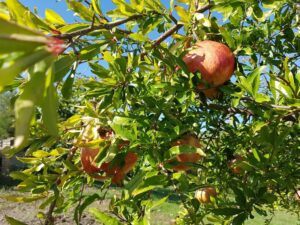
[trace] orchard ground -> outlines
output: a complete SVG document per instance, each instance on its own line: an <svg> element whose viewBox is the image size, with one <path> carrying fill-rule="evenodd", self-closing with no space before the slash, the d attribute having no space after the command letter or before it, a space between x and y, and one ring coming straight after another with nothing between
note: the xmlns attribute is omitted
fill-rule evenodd
<svg viewBox="0 0 300 225"><path fill-rule="evenodd" d="M32 225L36 225L43 224L36 216L38 209L40 202L24 203L26 204L10 202L0 199L0 225L9 225L5 219L5 215L16 218L28 224ZM180 204L179 199L175 196L170 196L169 201L154 209L151 214L151 225L168 225L173 224L174 220L181 209L179 205ZM299 224L300 221L298 220L297 216L284 211L276 211L275 215L272 220L270 224L273 225L294 225ZM119 195L121 191L117 188L113 188L107 193L105 201L97 202L93 203L90 207L95 207L100 209L104 211L108 209L110 198L114 195ZM57 216L55 224L58 225L74 225L73 217L73 213L71 210L63 216L61 215ZM83 215L81 222L82 225L95 225L100 223L95 221L93 217L86 212ZM264 224L264 218L258 215L255 215L255 218L246 222L245 225L257 225ZM21 194L14 191L12 187L8 187L0 186L0 195L7 194ZM153 198L157 198L168 195L168 190L161 190L161 191L153 193ZM86 194L93 193L97 193L97 188L87 188L85 192Z"/></svg>

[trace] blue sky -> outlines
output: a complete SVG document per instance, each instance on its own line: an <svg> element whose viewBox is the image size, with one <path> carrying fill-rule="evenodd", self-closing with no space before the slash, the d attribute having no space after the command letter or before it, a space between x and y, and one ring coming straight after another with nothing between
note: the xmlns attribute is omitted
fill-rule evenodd
<svg viewBox="0 0 300 225"><path fill-rule="evenodd" d="M20 2L24 5L28 7L32 10L36 7L39 13L43 18L45 10L45 9L49 8L55 11L64 17L64 19L68 22L72 22L74 18L73 14L72 12L67 10L66 1L64 0L59 1L57 0L20 0ZM101 5L105 10L105 11L113 8L113 3L110 1L112 0L102 0L103 3Z"/></svg>
<svg viewBox="0 0 300 225"><path fill-rule="evenodd" d="M19 0L22 4L28 7L32 10L36 7L40 15L44 16L45 9L49 8L57 12L64 17L64 19L68 22L72 22L74 18L73 14L72 12L67 10L66 1L64 0ZM101 6L103 11L105 12L109 10L114 9L115 7L111 0L100 0ZM169 5L169 0L161 0L161 1L167 8Z"/></svg>
<svg viewBox="0 0 300 225"><path fill-rule="evenodd" d="M47 8L52 9L63 17L67 23L73 23L74 21L79 19L78 17L74 16L74 12L73 12L67 9L66 0L19 0L24 6L29 7L31 11L37 10L39 15L44 18L44 13ZM112 1L110 0L100 0L102 10L104 13L115 8L117 7L112 3ZM86 64L81 64L77 70L77 72L87 75L91 74L89 66ZM170 1L168 0L161 0L161 1L165 6L169 8Z"/></svg>

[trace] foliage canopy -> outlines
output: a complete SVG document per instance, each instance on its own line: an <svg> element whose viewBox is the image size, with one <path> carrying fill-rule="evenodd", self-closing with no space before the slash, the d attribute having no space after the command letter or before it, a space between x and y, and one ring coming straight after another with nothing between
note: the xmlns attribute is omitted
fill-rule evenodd
<svg viewBox="0 0 300 225"><path fill-rule="evenodd" d="M159 0L112 0L115 8L105 13L101 7L106 1L89 0L85 1L66 0L68 7L78 18L77 22L68 24L61 15L47 8L44 19L15 0L0 1L0 91L18 90L15 102L15 147L4 151L8 157L20 151L26 152L19 160L28 164L28 169L10 174L13 178L22 180L17 189L28 193L28 197L1 196L7 199L24 202L45 199L40 208L49 210L38 215L45 219L45 224L53 224L53 213L61 213L76 204L74 219L79 225L82 212L93 202L105 198L105 190L112 186L110 178L100 185L101 192L88 195L80 194L85 186L98 184L93 177L83 172L80 162L80 149L85 147L101 149L95 160L98 165L111 160L117 163L122 154L131 150L138 155L138 164L126 176L122 186L122 196L112 198L108 213L91 208L91 213L104 224L149 224L151 209L161 204L168 199L168 195L158 200L151 199L151 192L165 187L180 197L183 209L176 219L176 224L243 224L245 220L252 218L254 212L263 215L279 206L299 213L299 203L294 195L300 184L300 140L299 136L300 88L300 4L293 0L172 0L167 7ZM230 47L236 58L235 76L221 88L222 96L216 99L208 99L195 88L201 79L201 73L190 74L181 58L196 41L207 39L223 43ZM183 152L202 152L204 156L201 162L189 163L190 171L176 173L168 163L171 158ZM201 204L194 197L195 191L208 186L216 187L218 194L209 204ZM186 134L197 135L203 147L171 146L172 142ZM239 165L243 173L233 173L228 164L237 154L244 159ZM110 139L100 138L102 129L113 130L114 135ZM80 64L86 64L90 70L88 76L81 76ZM119 151L117 146L124 141L131 142Z"/></svg>

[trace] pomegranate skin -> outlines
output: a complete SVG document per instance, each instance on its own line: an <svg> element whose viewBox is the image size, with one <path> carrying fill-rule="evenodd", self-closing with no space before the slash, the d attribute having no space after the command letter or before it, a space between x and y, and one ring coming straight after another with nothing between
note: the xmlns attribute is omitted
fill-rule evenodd
<svg viewBox="0 0 300 225"><path fill-rule="evenodd" d="M83 148L81 151L81 156L80 154L81 159L81 163L84 171L88 174L90 174L97 173L101 171L101 168L97 167L96 163L94 161L96 157L99 152L99 149Z"/></svg>
<svg viewBox="0 0 300 225"><path fill-rule="evenodd" d="M216 189L213 187L207 187L196 191L195 193L195 197L199 202L204 204L211 203L211 201L210 197L216 197L217 195Z"/></svg>
<svg viewBox="0 0 300 225"><path fill-rule="evenodd" d="M199 71L202 75L203 80L213 87L215 87L223 84L230 79L234 71L235 67L235 59L234 55L229 48L225 45L221 43L209 40L201 41L195 44L193 49L186 54L183 58L183 60L186 64L190 72L193 73Z"/></svg>

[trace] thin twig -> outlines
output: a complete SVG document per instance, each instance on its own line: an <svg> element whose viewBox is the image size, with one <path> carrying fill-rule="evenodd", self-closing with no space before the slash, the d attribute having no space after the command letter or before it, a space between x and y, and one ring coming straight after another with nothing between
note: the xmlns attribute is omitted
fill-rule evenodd
<svg viewBox="0 0 300 225"><path fill-rule="evenodd" d="M233 107L228 106L224 105L224 106L212 103L205 106L205 107L212 110L216 110L224 112L225 114L232 115L239 114L247 116L255 116L256 114L255 112L249 109ZM270 105L266 103L264 106L267 107L269 107L277 109L291 110L289 113L284 115L279 118L283 120L284 121L297 122L298 120L297 118L299 117L300 109L297 109L292 110L292 107L286 106ZM256 103L259 104L263 104L261 103Z"/></svg>
<svg viewBox="0 0 300 225"><path fill-rule="evenodd" d="M159 37L156 39L152 45L154 47L158 46L161 43L166 39L172 35L174 33L180 29L185 25L181 24L178 24L178 23L175 25L170 29L163 34ZM196 11L196 13L200 13L204 12L209 9L213 7L215 5L211 4L208 4L200 8Z"/></svg>
<svg viewBox="0 0 300 225"><path fill-rule="evenodd" d="M298 108L294 106L286 106L271 104L265 103L261 103L257 102L253 99L249 97L242 97L241 99L242 101L251 102L255 104L269 108L272 108L280 110L300 110L300 108Z"/></svg>
<svg viewBox="0 0 300 225"><path fill-rule="evenodd" d="M56 207L57 199L53 199L55 200L50 204L47 214L47 217L46 217L44 225L52 225L53 223L53 215L52 215L55 208ZM67 158L67 160L71 161L72 160L75 153L78 148L76 147L72 147L69 152ZM60 176L56 179L56 183L59 183L60 181ZM67 173L67 169L66 168L63 172L63 175Z"/></svg>
<svg viewBox="0 0 300 225"><path fill-rule="evenodd" d="M84 182L83 181L82 186L80 191L80 195L77 206L76 208L80 207L81 203L82 203L82 199L85 186ZM78 218L78 222L82 221L81 220L82 214L81 213L79 214L77 220Z"/></svg>
<svg viewBox="0 0 300 225"><path fill-rule="evenodd" d="M234 107L224 106L223 106L216 104L208 104L206 107L210 109L223 111L224 112L228 114L241 114L250 116L254 116L255 115L254 112L248 109L242 109Z"/></svg>
<svg viewBox="0 0 300 225"><path fill-rule="evenodd" d="M177 20L170 12L169 17L173 22L177 24L178 21Z"/></svg>
<svg viewBox="0 0 300 225"><path fill-rule="evenodd" d="M44 225L52 225L54 221L53 216L54 215L52 215L55 208L57 199L54 199L54 200L51 204L48 210L46 219Z"/></svg>
<svg viewBox="0 0 300 225"><path fill-rule="evenodd" d="M104 29L109 30L113 28L124 24L130 21L132 21L143 17L145 15L139 14L138 15L134 15L122 20L119 20L114 22L103 24L98 25L91 27L85 28L72 32L63 34L55 35L54 37L61 39L69 39L74 37L79 36L85 35L96 30Z"/></svg>

